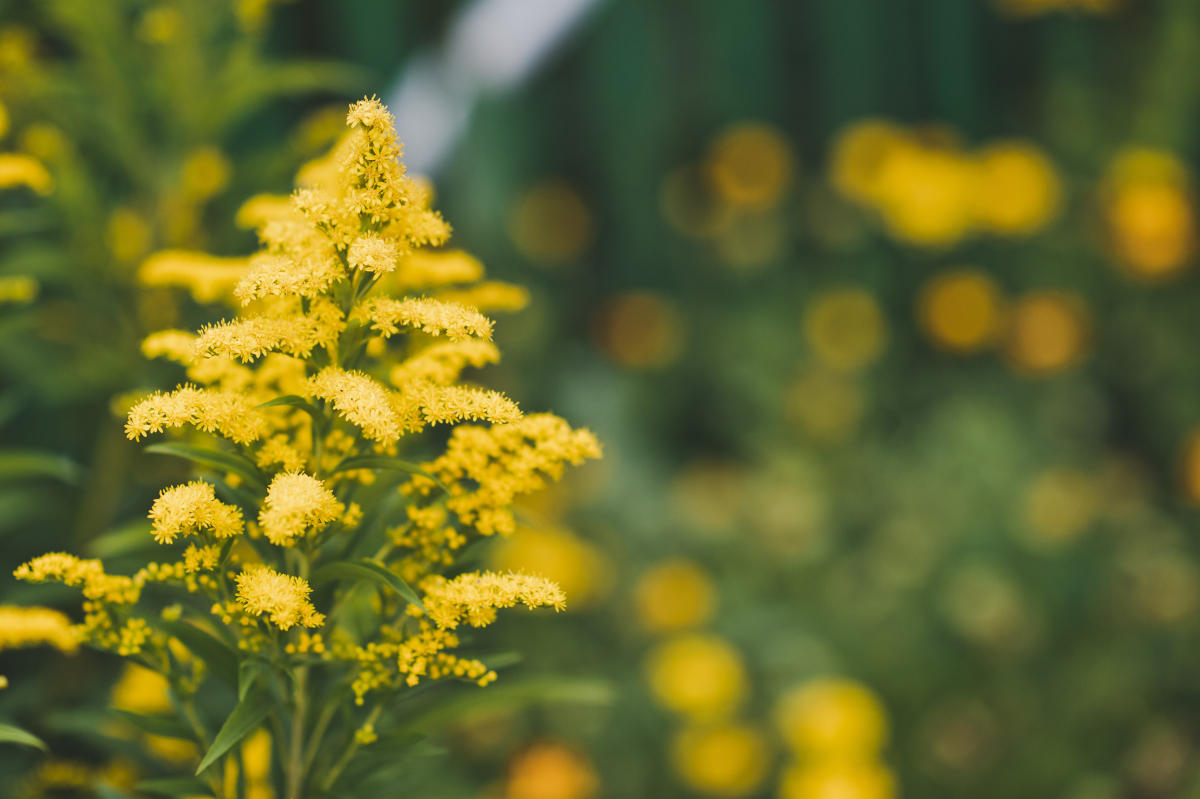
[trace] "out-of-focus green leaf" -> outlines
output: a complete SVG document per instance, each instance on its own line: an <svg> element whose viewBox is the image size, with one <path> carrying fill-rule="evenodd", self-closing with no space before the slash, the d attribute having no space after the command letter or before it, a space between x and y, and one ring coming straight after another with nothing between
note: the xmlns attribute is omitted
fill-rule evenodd
<svg viewBox="0 0 1200 799"><path fill-rule="evenodd" d="M165 632L175 637L198 658L206 663L212 673L233 688L237 688L239 669L237 656L232 648L215 636L187 622L159 620L154 623Z"/></svg>
<svg viewBox="0 0 1200 799"><path fill-rule="evenodd" d="M77 484L83 471L79 465L65 456L49 452L9 450L0 454L0 480L56 479L69 484Z"/></svg>
<svg viewBox="0 0 1200 799"><path fill-rule="evenodd" d="M193 740L195 736L186 724L173 716L140 714L120 709L114 708L110 712L137 727L144 732L159 736L189 740Z"/></svg>
<svg viewBox="0 0 1200 799"><path fill-rule="evenodd" d="M86 544L86 550L90 556L104 559L126 555L140 550L157 546L152 538L150 523L142 518L122 525L99 536Z"/></svg>
<svg viewBox="0 0 1200 799"><path fill-rule="evenodd" d="M536 704L570 704L592 706L607 706L616 698L616 689L611 682L597 678L569 678L539 677L489 686L488 690L476 692L472 691L465 692L410 718L405 725L405 729L432 733L477 714L517 709Z"/></svg>
<svg viewBox="0 0 1200 799"><path fill-rule="evenodd" d="M359 456L345 459L334 468L331 474L358 469L380 470L401 471L425 477L433 482L444 491L449 493L449 489L439 480L426 472L417 464L397 458L382 456Z"/></svg>
<svg viewBox="0 0 1200 799"><path fill-rule="evenodd" d="M265 477L253 462L242 456L225 451L172 442L164 442L150 445L145 448L146 453L170 455L184 458L193 462L222 472L235 474L260 491L265 490Z"/></svg>
<svg viewBox="0 0 1200 799"><path fill-rule="evenodd" d="M42 740L30 733L20 728L10 725L0 724L0 743L10 743L37 748L43 751L47 751L48 747Z"/></svg>
<svg viewBox="0 0 1200 799"><path fill-rule="evenodd" d="M200 780L194 777L180 777L178 778L169 778L145 780L137 783L135 787L137 791L161 796L174 797L208 797L212 796L210 787Z"/></svg>
<svg viewBox="0 0 1200 799"><path fill-rule="evenodd" d="M384 566L368 559L356 561L340 561L324 565L315 571L311 577L313 583L318 584L338 579L359 580L372 580L391 588L401 595L408 602L423 610L424 608L417 593L402 579Z"/></svg>

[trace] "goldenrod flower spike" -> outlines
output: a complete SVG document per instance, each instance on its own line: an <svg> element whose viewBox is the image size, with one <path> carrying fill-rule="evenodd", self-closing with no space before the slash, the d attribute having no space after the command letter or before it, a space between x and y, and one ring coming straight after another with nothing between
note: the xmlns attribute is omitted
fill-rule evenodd
<svg viewBox="0 0 1200 799"><path fill-rule="evenodd" d="M225 504L217 499L212 485L202 481L195 481L187 484L164 489L154 503L149 513L152 524L152 531L156 541L162 544L170 544L179 536L194 535L206 531L217 539L225 539L240 534L244 528L241 511L237 507Z"/></svg>
<svg viewBox="0 0 1200 799"><path fill-rule="evenodd" d="M23 581L60 581L83 592L83 619L73 639L138 660L164 674L184 716L217 694L206 693L206 675L221 672L178 622L230 642L238 660L272 664L255 679L278 703L267 711L289 740L275 767L287 796L352 795L337 783L342 766L305 752L356 751L405 691L425 680L463 680L486 686L499 676L481 660L458 656L458 627L488 625L504 607L563 607L564 595L555 583L536 575L463 572L458 558L474 539L515 529L512 501L560 476L564 467L601 454L595 436L547 413L525 417L515 402L500 392L461 383L463 370L498 362L492 322L476 306L512 311L529 297L520 287L485 281L481 263L460 251L428 249L445 242L450 228L428 205L429 191L405 176L389 113L375 100L364 100L350 109L347 134L330 156L303 169L302 188L289 199L256 197L240 215L257 226L262 250L251 258L230 260L173 251L148 259L141 272L145 282L185 285L199 297L239 304L228 320L194 333L170 329L145 338L143 352L183 366L190 383L142 398L128 412L125 431L130 440L181 428L187 444L174 449L206 469L206 478L164 488L149 510L152 536L163 546L163 562L145 563L130 575L107 574L102 563L62 553L43 554L15 571ZM313 695L335 707L340 700L374 704L368 714L312 712ZM433 425L451 425L444 451L438 435L408 444ZM159 597L172 590L186 600L162 610ZM141 606L142 588L154 584L155 605ZM435 447L419 475L411 460Z"/></svg>
<svg viewBox="0 0 1200 799"><path fill-rule="evenodd" d="M290 546L299 539L319 531L345 513L345 507L321 481L310 475L302 473L283 473L275 476L268 489L259 518L259 524L267 538L275 545Z"/></svg>
<svg viewBox="0 0 1200 799"><path fill-rule="evenodd" d="M74 653L80 644L80 632L65 614L50 608L0 605L0 650L48 645L67 653Z"/></svg>
<svg viewBox="0 0 1200 799"><path fill-rule="evenodd" d="M316 611L308 598L312 587L302 578L280 573L264 566L251 566L236 576L237 600L244 611L253 616L266 615L271 624L285 631L297 625L310 628L322 626L325 617Z"/></svg>

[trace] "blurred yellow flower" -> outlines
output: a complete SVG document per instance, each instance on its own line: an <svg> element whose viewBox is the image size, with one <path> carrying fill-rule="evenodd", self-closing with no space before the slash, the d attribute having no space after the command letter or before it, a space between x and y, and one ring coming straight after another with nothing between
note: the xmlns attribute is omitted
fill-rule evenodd
<svg viewBox="0 0 1200 799"><path fill-rule="evenodd" d="M589 799L597 794L599 787L599 779L592 765L584 755L562 743L548 741L535 744L525 749L515 756L510 764L503 799Z"/></svg>
<svg viewBox="0 0 1200 799"><path fill-rule="evenodd" d="M764 123L754 122L743 122L732 126L720 134L711 144L705 164L708 176L718 196L730 205L756 209L765 209L777 204L792 182L794 167L794 159L791 146L778 129Z"/></svg>
<svg viewBox="0 0 1200 799"><path fill-rule="evenodd" d="M1113 254L1134 275L1150 279L1168 276L1189 265L1196 246L1195 211L1187 170L1183 163L1171 153L1145 148L1129 148L1119 153L1110 166L1101 186L1101 196Z"/></svg>
<svg viewBox="0 0 1200 799"><path fill-rule="evenodd" d="M963 153L948 148L930 147L911 143L894 148L881 170L878 189L878 207L888 232L897 240L924 247L940 248L954 245L970 232L973 222L973 197L976 184L974 166Z"/></svg>
<svg viewBox="0 0 1200 799"><path fill-rule="evenodd" d="M1024 295L1015 302L1009 315L1005 344L1005 352L1011 365L1019 371L1034 374L1048 374L1064 370L1076 364L1085 354L1089 337L1089 324L1085 305L1076 295L1057 291L1034 291Z"/></svg>
<svg viewBox="0 0 1200 799"><path fill-rule="evenodd" d="M232 166L228 158L218 148L211 146L202 146L191 151L184 160L181 168L180 189L187 198L196 202L205 200L217 194L227 186L232 174Z"/></svg>
<svg viewBox="0 0 1200 799"><path fill-rule="evenodd" d="M134 663L128 663L113 688L110 700L111 706L118 709L145 715L165 714L171 710L168 682L164 676Z"/></svg>
<svg viewBox="0 0 1200 799"><path fill-rule="evenodd" d="M1057 11L1081 11L1093 13L1109 13L1116 9L1123 0L994 0L1003 12L1016 16L1032 16Z"/></svg>
<svg viewBox="0 0 1200 799"><path fill-rule="evenodd" d="M875 757L885 744L888 734L888 725L884 709L876 694L860 682L840 677L814 679L794 687L781 697L775 708L776 721L785 740L797 755L825 759L853 760Z"/></svg>
<svg viewBox="0 0 1200 799"><path fill-rule="evenodd" d="M644 573L637 581L633 595L638 622L646 630L657 633L676 631L698 627L711 619L716 603L716 592L709 576L696 562L680 559L662 562Z"/></svg>
<svg viewBox="0 0 1200 799"><path fill-rule="evenodd" d="M722 723L711 726L690 726L676 734L672 742L671 759L673 767L684 783L699 793L715 797L744 797L754 792L763 781L769 762L769 750L765 736L758 729L743 723Z"/></svg>
<svg viewBox="0 0 1200 799"><path fill-rule="evenodd" d="M14 276L0 276L0 306L7 304L27 304L31 302L37 297L40 287L38 281L31 277L22 275Z"/></svg>
<svg viewBox="0 0 1200 799"><path fill-rule="evenodd" d="M993 343L1000 332L1003 320L1003 300L1000 288L987 274L978 270L964 269L944 272L936 276L922 288L918 301L918 319L926 335L937 345L952 352L969 353L978 351Z"/></svg>
<svg viewBox="0 0 1200 799"><path fill-rule="evenodd" d="M791 766L783 772L780 785L779 799L891 799L897 795L894 775L885 766L872 762L835 761Z"/></svg>
<svg viewBox="0 0 1200 799"><path fill-rule="evenodd" d="M1004 235L1028 235L1043 227L1053 216L1059 207L1061 191L1060 181L1053 165L1039 149L1030 143L1018 141L1002 141L983 147L976 155L976 187L974 193L974 209L977 223L985 229Z"/></svg>
<svg viewBox="0 0 1200 799"><path fill-rule="evenodd" d="M1045 546L1051 546L1068 542L1082 534L1095 519L1099 510L1100 498L1096 482L1088 475L1078 470L1066 468L1053 468L1041 473L1029 488L1025 503L1025 514L1033 542Z"/></svg>
<svg viewBox="0 0 1200 799"><path fill-rule="evenodd" d="M898 126L884 120L868 118L852 124L837 135L831 156L830 179L835 188L845 196L863 204L873 204L880 197L882 170L894 152L907 143L907 134Z"/></svg>
<svg viewBox="0 0 1200 799"><path fill-rule="evenodd" d="M587 607L603 596L610 584L611 565L600 550L588 542L565 530L553 527L535 528L521 526L513 534L496 542L490 556L490 566L499 572L517 572L540 575L557 584L563 591L569 608L573 610Z"/></svg>
<svg viewBox="0 0 1200 799"><path fill-rule="evenodd" d="M786 415L815 440L827 443L841 441L853 433L862 417L865 406L864 392L854 379L827 369L816 368L806 370L788 387L784 398Z"/></svg>
<svg viewBox="0 0 1200 799"><path fill-rule="evenodd" d="M666 708L697 721L717 720L728 716L742 702L747 690L747 681L741 656L727 641L710 634L686 633L667 640L650 651L645 662L646 678L657 701Z"/></svg>
<svg viewBox="0 0 1200 799"><path fill-rule="evenodd" d="M635 369L652 369L666 366L675 361L681 352L685 342L685 328L683 318L676 306L664 297L649 292L631 291L612 297L601 309L597 316L594 331L595 339L601 351L621 365Z"/></svg>
<svg viewBox="0 0 1200 799"><path fill-rule="evenodd" d="M126 207L118 207L110 214L106 230L106 242L114 258L121 261L135 261L145 256L153 245L153 231L148 221L134 209Z"/></svg>
<svg viewBox="0 0 1200 799"><path fill-rule="evenodd" d="M49 173L40 161L30 156L16 153L0 153L0 190L23 186L32 190L38 194L45 195L52 191L54 183Z"/></svg>
<svg viewBox="0 0 1200 799"><path fill-rule="evenodd" d="M521 254L534 261L546 264L560 264L578 258L592 243L594 222L591 212L577 191L562 179L547 179L528 188L518 200L509 222L509 235Z"/></svg>
<svg viewBox="0 0 1200 799"><path fill-rule="evenodd" d="M1183 483L1184 490L1190 501L1196 504L1200 504L1200 430L1192 433L1186 443L1182 459Z"/></svg>
<svg viewBox="0 0 1200 799"><path fill-rule="evenodd" d="M857 371L871 364L881 353L886 343L887 331L884 315L873 295L861 288L847 287L827 291L815 299L806 309L803 320L803 328L806 340L814 352L823 363L836 370L850 372Z"/></svg>

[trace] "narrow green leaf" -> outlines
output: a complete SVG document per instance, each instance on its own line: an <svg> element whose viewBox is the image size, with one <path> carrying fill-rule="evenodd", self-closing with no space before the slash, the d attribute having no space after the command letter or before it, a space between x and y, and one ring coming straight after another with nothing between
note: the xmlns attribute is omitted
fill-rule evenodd
<svg viewBox="0 0 1200 799"><path fill-rule="evenodd" d="M169 797L190 797L197 796L208 797L212 796L211 789L208 785L194 777L180 777L145 780L136 784L135 789L140 792Z"/></svg>
<svg viewBox="0 0 1200 799"><path fill-rule="evenodd" d="M260 675L268 671L270 667L266 662L252 658L242 661L238 668L238 677L237 688L239 701L243 700L258 679Z"/></svg>
<svg viewBox="0 0 1200 799"><path fill-rule="evenodd" d="M517 681L502 682L483 691L466 691L411 717L405 725L405 729L416 729L430 733L479 714L508 710L515 710L533 705L571 704L589 706L607 706L616 696L616 688L611 682L596 678L560 678L544 677Z"/></svg>
<svg viewBox="0 0 1200 799"><path fill-rule="evenodd" d="M98 799L135 799L131 795L104 783L98 783L92 787Z"/></svg>
<svg viewBox="0 0 1200 799"><path fill-rule="evenodd" d="M417 593L402 579L384 566L368 558L356 561L339 561L327 564L317 569L311 576L311 582L318 584L338 579L361 580L373 580L393 589L411 604L423 610L424 608Z"/></svg>
<svg viewBox="0 0 1200 799"><path fill-rule="evenodd" d="M449 488L436 478L426 472L417 464L397 458L382 456L356 456L345 459L334 468L331 474L351 470L363 469L401 471L421 476L433 481L443 491L449 493Z"/></svg>
<svg viewBox="0 0 1200 799"><path fill-rule="evenodd" d="M269 692L258 687L240 701L217 733L211 746L204 756L195 773L200 774L257 727L268 715L274 701Z"/></svg>
<svg viewBox="0 0 1200 799"><path fill-rule="evenodd" d="M0 480L11 481L29 479L54 479L71 484L77 484L83 471L80 466L68 457L54 453L38 451L7 451L0 455Z"/></svg>
<svg viewBox="0 0 1200 799"><path fill-rule="evenodd" d="M12 743L37 748L43 751L47 751L48 747L42 740L30 733L20 728L10 725L0 724L0 743Z"/></svg>
<svg viewBox="0 0 1200 799"><path fill-rule="evenodd" d="M137 519L105 532L85 544L86 550L90 556L105 559L126 555L142 550L158 547L151 534L151 523L145 519Z"/></svg>
<svg viewBox="0 0 1200 799"><path fill-rule="evenodd" d="M261 471L247 458L230 452L173 442L163 442L150 445L145 448L146 453L170 455L181 457L218 471L236 474L258 490L265 490L265 478Z"/></svg>
<svg viewBox="0 0 1200 799"><path fill-rule="evenodd" d="M183 722L173 716L161 715L146 715L114 708L110 712L134 725L144 732L159 736L189 740L194 740L194 736L190 728Z"/></svg>
<svg viewBox="0 0 1200 799"><path fill-rule="evenodd" d="M264 408L280 406L288 406L303 410L316 419L319 412L315 406L307 399L301 396L292 394L293 395L284 395L256 406L258 408Z"/></svg>
<svg viewBox="0 0 1200 799"><path fill-rule="evenodd" d="M206 663L212 673L232 687L237 687L239 670L237 656L234 650L224 642L210 633L185 621L169 621L160 619L154 622L162 630L175 637L198 658Z"/></svg>

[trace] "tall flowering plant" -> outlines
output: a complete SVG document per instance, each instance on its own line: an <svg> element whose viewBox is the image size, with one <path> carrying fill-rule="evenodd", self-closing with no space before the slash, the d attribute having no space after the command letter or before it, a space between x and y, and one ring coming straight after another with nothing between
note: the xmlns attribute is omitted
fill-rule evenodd
<svg viewBox="0 0 1200 799"><path fill-rule="evenodd" d="M189 383L145 398L130 409L125 432L134 440L170 431L180 436L151 449L187 458L199 468L199 479L164 489L149 511L152 533L164 556L129 575L109 574L102 563L59 552L42 555L15 570L22 581L59 581L83 591L83 619L72 631L87 645L117 653L167 677L175 715L140 720L156 733L191 739L198 747L196 777L170 783L233 798L245 787L236 777L236 745L255 730L267 730L276 751L270 778L286 798L356 795L355 756L394 744L403 725L403 700L435 681L460 680L486 685L498 677L486 659L466 653L464 629L488 625L502 607L563 607L559 587L538 576L465 570L464 555L475 541L514 530L513 499L560 477L564 467L601 454L595 436L547 413L526 415L504 394L462 383L462 372L498 361L491 322L478 308L512 306L523 298L516 287L484 281L478 261L444 247L450 228L428 205L427 193L404 172L390 114L376 99L354 103L347 116L348 133L328 158L303 170L300 189L290 198L261 198L250 205L263 245L236 282L239 316L192 333L165 330L146 339L146 354L171 358L186 367Z"/></svg>

